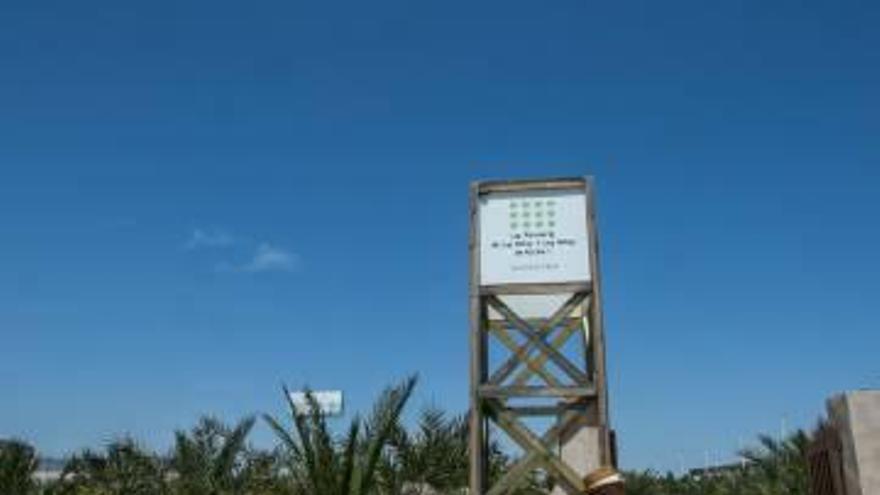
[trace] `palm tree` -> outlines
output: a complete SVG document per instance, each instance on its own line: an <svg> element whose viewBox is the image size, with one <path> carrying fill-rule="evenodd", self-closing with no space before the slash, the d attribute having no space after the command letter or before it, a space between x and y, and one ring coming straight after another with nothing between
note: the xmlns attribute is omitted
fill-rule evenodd
<svg viewBox="0 0 880 495"><path fill-rule="evenodd" d="M203 417L190 432L178 431L175 435L175 445L170 464L174 474L173 484L176 494L185 495L219 495L243 493L246 485L248 457L246 440L256 420L249 416L231 428L213 417Z"/></svg>
<svg viewBox="0 0 880 495"><path fill-rule="evenodd" d="M58 492L63 493L83 493L107 495L157 495L167 493L167 487L165 481L167 472L161 460L155 455L142 449L132 439L124 438L108 445L105 453L86 450L70 459L64 467Z"/></svg>
<svg viewBox="0 0 880 495"><path fill-rule="evenodd" d="M36 488L33 478L39 463L34 448L24 442L16 440L0 441L0 493L26 495L32 492Z"/></svg>
<svg viewBox="0 0 880 495"><path fill-rule="evenodd" d="M417 378L412 376L397 385L385 389L375 404L369 418L363 422L357 415L351 422L346 433L341 439L335 438L328 425L325 417L311 393L306 394L311 407L308 414L300 414L291 400L289 390L283 387L293 425L293 429L288 429L278 420L269 415L263 417L281 441L288 463L288 482L303 495L366 495L375 493L380 481L377 477L378 468L392 437L398 429L400 416L414 389Z"/></svg>
<svg viewBox="0 0 880 495"><path fill-rule="evenodd" d="M809 435L802 430L799 430L787 438L778 440L768 435L759 436L760 447L742 450L741 455L751 464L749 482L751 493L762 494L785 495L802 495L808 492L807 451L810 441Z"/></svg>
<svg viewBox="0 0 880 495"><path fill-rule="evenodd" d="M276 451L249 450L246 455L246 460L244 466L239 475L242 481L244 493L251 495L300 495L292 487L285 483L285 477L286 467L282 461L283 457Z"/></svg>
<svg viewBox="0 0 880 495"><path fill-rule="evenodd" d="M431 408L422 412L416 433L410 433L402 427L397 428L389 443L390 450L384 457L381 466L381 481L385 492L406 495L419 495L435 492L449 493L467 487L468 467L468 424L466 415L456 416L448 419L442 410Z"/></svg>
<svg viewBox="0 0 880 495"><path fill-rule="evenodd" d="M766 435L759 437L759 447L743 450L740 455L746 459L746 465L710 476L687 475L676 477L669 474L664 477L651 471L627 473L627 493L631 495L807 495L807 477L806 450L811 438L804 432L799 431L785 439L779 440Z"/></svg>

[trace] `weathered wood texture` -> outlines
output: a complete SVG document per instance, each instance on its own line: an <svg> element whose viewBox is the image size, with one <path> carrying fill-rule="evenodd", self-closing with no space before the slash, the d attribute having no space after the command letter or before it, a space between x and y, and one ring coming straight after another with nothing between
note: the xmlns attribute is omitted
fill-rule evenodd
<svg viewBox="0 0 880 495"><path fill-rule="evenodd" d="M816 431L808 448L807 455L809 478L810 495L847 495L844 477L843 447L839 430L826 421Z"/></svg>
<svg viewBox="0 0 880 495"><path fill-rule="evenodd" d="M587 292L591 289L589 284L578 282L570 282L568 283L538 283L516 284L507 284L485 285L480 287L480 293L486 295L530 295L553 294L576 293Z"/></svg>
<svg viewBox="0 0 880 495"><path fill-rule="evenodd" d="M484 422L482 401L479 392L479 385L485 381L486 360L484 332L482 324L484 320L482 299L479 292L480 271L479 256L479 243L478 203L479 185L475 183L470 186L470 225L469 240L470 280L469 284L470 354L470 426L469 430L470 494L481 494L485 493L488 464L487 453L485 448L487 431Z"/></svg>
<svg viewBox="0 0 880 495"><path fill-rule="evenodd" d="M478 183L478 194L532 191L551 190L569 190L573 189L582 190L588 180L584 178L557 178L555 179L515 180L495 180L483 181Z"/></svg>
<svg viewBox="0 0 880 495"><path fill-rule="evenodd" d="M599 267L599 249L593 184L591 179L576 178L527 181L495 181L472 184L470 194L470 310L471 380L470 493L474 495L501 495L521 485L534 469L544 470L566 493L578 493L584 488L581 474L559 456L560 440L566 430L587 424L600 430L599 462L606 465L613 462L611 441L609 437L607 393L605 373L605 347ZM587 224L589 261L592 279L588 282L480 286L479 203L480 195L547 190L581 190L587 193ZM487 482L487 447L490 420L523 450L524 454L506 474L490 488ZM515 295L570 294L554 313L542 318L522 318L498 296ZM554 418L555 424L542 435L534 433L520 418L537 416ZM509 351L510 356L490 371L488 360L491 337ZM564 345L581 330L582 353L577 359L563 353ZM489 308L493 309L493 321L488 320Z"/></svg>
<svg viewBox="0 0 880 495"><path fill-rule="evenodd" d="M608 407L608 398L606 372L606 358L601 284L601 274L599 258L599 239L596 208L596 192L592 178L587 178L586 187L588 203L587 222L587 230L590 241L590 263L592 274L591 308L589 312L590 342L588 364L598 396L597 408L598 418L597 426L605 428L606 433L602 437L603 444L601 447L602 463L609 465L613 462L612 449L608 426L610 422Z"/></svg>

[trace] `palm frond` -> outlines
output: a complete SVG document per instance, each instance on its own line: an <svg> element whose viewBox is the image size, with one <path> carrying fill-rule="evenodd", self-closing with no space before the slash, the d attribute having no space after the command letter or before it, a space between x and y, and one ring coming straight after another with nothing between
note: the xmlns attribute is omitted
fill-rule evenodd
<svg viewBox="0 0 880 495"><path fill-rule="evenodd" d="M367 495L373 487L375 470L381 456L382 451L399 420L401 414L413 391L417 382L417 376L413 375L398 385L385 390L376 404L368 423L367 430L369 440L359 488L358 493Z"/></svg>

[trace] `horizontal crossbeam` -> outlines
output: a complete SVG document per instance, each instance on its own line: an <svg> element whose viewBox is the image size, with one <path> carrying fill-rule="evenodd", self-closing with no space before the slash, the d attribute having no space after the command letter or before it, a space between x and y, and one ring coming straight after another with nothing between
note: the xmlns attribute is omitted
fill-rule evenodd
<svg viewBox="0 0 880 495"><path fill-rule="evenodd" d="M555 418L567 412L583 412L585 408L584 402L573 402L565 401L560 402L555 405L516 406L502 406L504 410L521 417L528 416L552 416Z"/></svg>
<svg viewBox="0 0 880 495"><path fill-rule="evenodd" d="M498 193L532 191L541 191L545 190L556 191L570 189L580 192L584 190L587 185L587 181L583 178L578 177L576 178L552 178L538 179L516 180L496 180L479 182L476 187L476 192L479 196L491 193Z"/></svg>
<svg viewBox="0 0 880 495"><path fill-rule="evenodd" d="M590 288L589 282L572 282L570 283L526 283L504 284L480 286L479 291L481 295L535 295L558 294L589 292Z"/></svg>
<svg viewBox="0 0 880 495"><path fill-rule="evenodd" d="M478 387L478 392L482 397L489 398L530 397L546 397L573 398L592 397L596 396L596 388L593 386L574 386L570 387L564 386L557 387L535 386L507 386L483 385Z"/></svg>

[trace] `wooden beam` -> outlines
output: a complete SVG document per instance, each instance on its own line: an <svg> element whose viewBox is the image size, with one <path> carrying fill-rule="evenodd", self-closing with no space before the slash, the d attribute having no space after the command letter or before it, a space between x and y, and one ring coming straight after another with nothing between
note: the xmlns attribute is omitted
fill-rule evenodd
<svg viewBox="0 0 880 495"><path fill-rule="evenodd" d="M586 292L590 290L590 284L583 282L568 282L564 283L521 283L486 285L480 286L480 293L484 295L533 295L556 294L562 294L582 292Z"/></svg>
<svg viewBox="0 0 880 495"><path fill-rule="evenodd" d="M489 327L492 333L513 353L523 362L528 366L528 369L537 374L550 386L560 386L562 385L553 374L547 371L543 366L532 360L529 357L519 346L517 342L509 334L505 326L501 325L496 325L490 324Z"/></svg>
<svg viewBox="0 0 880 495"><path fill-rule="evenodd" d="M470 278L469 285L470 393L469 436L469 463L470 467L469 478L470 493L474 495L482 495L486 489L488 471L486 441L487 427L483 412L479 388L486 378L486 341L483 329L484 319L484 303L479 293L480 278L478 198L479 194L479 184L473 183L470 188L470 207L469 244Z"/></svg>
<svg viewBox="0 0 880 495"><path fill-rule="evenodd" d="M585 292L573 294L565 303L560 306L553 315L539 326L537 331L539 335L543 336L549 332L559 324L559 322L568 317L571 313L589 294ZM508 378L516 369L520 363L516 356L511 356L493 372L489 380L490 383L499 384ZM515 313L504 305L507 309L507 313L499 311L509 323L514 324L510 315L515 315ZM533 345L530 341L522 346L530 356ZM494 300L504 304L497 297L489 296L488 299L490 303ZM525 320L516 316L520 324L530 325Z"/></svg>
<svg viewBox="0 0 880 495"><path fill-rule="evenodd" d="M592 368L592 377L598 396L597 418L598 426L603 427L608 431L610 422L608 410L608 397L606 373L606 362L601 282L601 274L599 258L599 240L596 207L596 195L593 180L589 178L586 182L586 187L588 202L587 223L586 227L589 238L589 260L592 276L591 304L588 314L590 334L590 344L591 354L589 364ZM610 465L612 461L610 439L606 433L600 437L601 446L602 464Z"/></svg>
<svg viewBox="0 0 880 495"><path fill-rule="evenodd" d="M536 386L505 386L483 385L478 388L480 396L486 398L534 397L547 397L570 398L593 397L597 396L595 387L589 386L562 386L558 387Z"/></svg>
<svg viewBox="0 0 880 495"><path fill-rule="evenodd" d="M575 366L563 355L545 341L543 336L539 334L509 308L505 303L495 296L490 296L486 298L488 303L497 311L503 315L514 327L522 333L536 346L542 351L573 380L576 384L587 384L590 380L584 373Z"/></svg>
<svg viewBox="0 0 880 495"><path fill-rule="evenodd" d="M581 412L585 408L585 404L581 402L560 401L554 405L522 406L510 406L504 405L502 409L518 416L552 416L556 418L560 415L566 412Z"/></svg>
<svg viewBox="0 0 880 495"><path fill-rule="evenodd" d="M528 452L510 468L504 474L489 491L487 495L495 495L506 494L524 482L529 472L538 467L540 467L539 456L533 452ZM543 434L541 441L550 448L556 448L559 439L563 432L567 430L576 419L571 416L555 424ZM496 402L492 405L496 408L502 408L504 407L500 402Z"/></svg>
<svg viewBox="0 0 880 495"><path fill-rule="evenodd" d="M563 190L574 189L583 190L586 179L579 177L573 178L557 178L530 180L497 180L483 181L479 183L478 195L482 195L494 193L552 190Z"/></svg>
<svg viewBox="0 0 880 495"><path fill-rule="evenodd" d="M532 470L538 468L540 464L537 456L532 455L528 455L505 472L491 487L486 495L506 495L525 482L528 475Z"/></svg>
<svg viewBox="0 0 880 495"><path fill-rule="evenodd" d="M556 336L550 343L553 347L558 349L562 347L567 341L577 330L580 324L580 319L573 319L574 321L568 322ZM524 369L514 378L514 384L519 385L524 385L532 375L531 366L526 369ZM526 362L539 366L542 370L546 362L548 357L544 354L540 354Z"/></svg>
<svg viewBox="0 0 880 495"><path fill-rule="evenodd" d="M496 407L491 400L488 404L492 410L496 424L508 435L527 452L537 457L539 462L549 471L553 471L580 492L586 491L583 480L575 470L551 451L542 439L538 437L526 427L512 414Z"/></svg>
<svg viewBox="0 0 880 495"><path fill-rule="evenodd" d="M549 318L521 318L531 326L539 329L539 331L544 329L545 324L549 321ZM567 317L560 320L557 325L572 325L581 323L583 317ZM506 320L502 317L496 318L492 318L492 311L489 314L489 322L493 324L506 324ZM545 330L553 330L551 328ZM586 317L586 312L583 313Z"/></svg>

